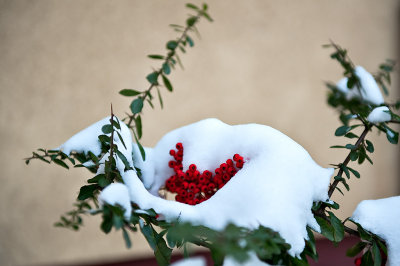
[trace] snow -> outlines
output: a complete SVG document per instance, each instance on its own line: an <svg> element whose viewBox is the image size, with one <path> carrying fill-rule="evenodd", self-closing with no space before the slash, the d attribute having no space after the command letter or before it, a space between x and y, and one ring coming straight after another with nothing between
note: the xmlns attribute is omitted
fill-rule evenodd
<svg viewBox="0 0 400 266"><path fill-rule="evenodd" d="M171 266L207 266L207 264L205 258L201 257L190 257L192 258L187 258L183 259L171 264Z"/></svg>
<svg viewBox="0 0 400 266"><path fill-rule="evenodd" d="M388 248L388 265L400 265L400 229L399 225L400 217L400 196L396 196L377 200L365 200L359 203L351 218L354 221L362 225L363 228L379 236L385 240Z"/></svg>
<svg viewBox="0 0 400 266"><path fill-rule="evenodd" d="M117 158L117 165L125 184L128 188L131 201L144 210L152 208L160 215L159 219L188 222L198 225L204 225L216 230L221 230L229 223L254 229L262 225L278 232L291 246L289 253L293 256L298 255L303 251L307 234L307 224L319 232L319 226L316 222L311 211L313 202L328 200L327 192L333 169L325 169L316 164L304 148L282 133L268 126L252 124L230 126L216 119L207 119L172 131L165 135L153 149L147 149L147 158L144 163L137 154L137 149L133 145L129 130L124 134L124 142L135 154L135 162L146 168L142 170L142 183L134 170L126 171ZM196 164L199 171L214 169L238 152L245 160L244 167L221 189L211 198L203 203L193 206L173 201L169 201L156 196L160 188L174 172L167 166L171 158L169 151L179 142L183 143L184 150L183 163L184 171L192 163ZM78 138L73 142L69 141L61 147L71 150L79 148L71 144L85 143ZM98 131L92 130L92 126L87 129L93 131L91 138L97 139ZM124 155L129 155L129 150L123 150ZM73 136L87 137L84 129L85 134ZM84 149L97 149L91 146ZM121 125L122 132L127 129ZM102 171L100 166L98 174ZM103 159L109 156L105 154Z"/></svg>
<svg viewBox="0 0 400 266"><path fill-rule="evenodd" d="M118 205L120 206L125 210L124 215L125 219L129 221L131 216L132 209L131 204L128 187L123 184L119 183L113 183L108 186L104 189L102 191L99 196L99 202L102 207L105 203L115 206Z"/></svg>
<svg viewBox="0 0 400 266"><path fill-rule="evenodd" d="M387 112L389 112L389 108L385 106L381 106L373 109L369 115L368 114L367 120L372 123L377 123L386 122L391 120L391 114Z"/></svg>
<svg viewBox="0 0 400 266"><path fill-rule="evenodd" d="M259 259L255 253L251 252L250 251L249 256L250 256L248 260L242 263L238 262L231 257L226 257L224 261L223 266L267 266L271 264L269 264L264 262Z"/></svg>
<svg viewBox="0 0 400 266"><path fill-rule="evenodd" d="M373 76L362 67L360 66L355 66L355 72L356 76L360 79L361 87L361 95L359 90L355 86L350 89L347 87L347 83L348 79L347 77L340 80L336 85L338 89L346 95L347 99L358 98L362 100L366 101L375 105L381 105L384 101L382 94Z"/></svg>

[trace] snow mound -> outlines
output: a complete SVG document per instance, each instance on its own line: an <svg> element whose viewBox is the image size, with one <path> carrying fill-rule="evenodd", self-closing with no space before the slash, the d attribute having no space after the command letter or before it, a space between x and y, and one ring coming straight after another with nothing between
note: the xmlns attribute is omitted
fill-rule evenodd
<svg viewBox="0 0 400 266"><path fill-rule="evenodd" d="M395 197L393 197L375 200L365 200L359 203L351 218L354 221L362 225L363 228L379 236L385 240L388 248L388 265L400 265L400 229L399 225L400 217L400 195Z"/></svg>
<svg viewBox="0 0 400 266"><path fill-rule="evenodd" d="M178 261L171 264L170 266L207 266L207 265L206 261L204 257L190 257L192 258L188 258L182 259Z"/></svg>
<svg viewBox="0 0 400 266"><path fill-rule="evenodd" d="M131 200L143 210L153 208L160 216L160 220L189 222L196 225L203 225L219 231L230 223L253 229L262 225L278 232L291 246L290 255L298 255L303 251L307 237L307 224L319 232L319 226L316 222L311 211L313 202L328 200L327 192L333 169L325 169L316 164L304 148L282 133L268 126L252 124L230 126L216 119L207 119L172 131L162 138L154 149L147 149L147 157L145 163L137 153L137 149L133 148L135 155L135 165L145 166L142 170L142 182L134 170L125 171L122 163L117 158L117 164L124 182L128 188ZM196 164L199 171L214 169L227 159L237 153L243 156L245 161L244 166L233 178L210 199L200 204L193 206L173 201L169 201L156 196L160 188L164 185L167 178L175 173L167 164L172 158L168 153L180 141L184 146L183 167L185 171L192 162ZM132 156L132 139L129 131L123 137L128 149L122 151L127 158ZM68 141L61 146L65 149L78 149ZM73 136L79 139L73 143L84 143L77 136L87 137L84 129L84 134ZM97 139L97 131L93 130L92 138ZM121 124L121 131L128 129ZM133 160L128 161L133 167Z"/></svg>
<svg viewBox="0 0 400 266"><path fill-rule="evenodd" d="M382 107L377 107L373 109L369 115L368 114L367 120L372 123L379 123L386 122L391 120L391 115L389 112L388 114L389 108L385 106L380 106Z"/></svg>
<svg viewBox="0 0 400 266"><path fill-rule="evenodd" d="M106 203L114 206L118 205L120 206L125 210L124 215L125 219L129 221L131 216L132 210L128 187L123 184L119 183L113 183L108 186L100 193L99 198L98 198L101 206L102 206Z"/></svg>
<svg viewBox="0 0 400 266"><path fill-rule="evenodd" d="M365 101L369 102L375 105L379 105L385 102L379 88L373 76L362 67L360 66L355 66L355 72L356 76L360 79L361 87L361 95L359 90L355 86L350 89L347 86L348 79L347 77L340 80L336 85L338 89L346 95L347 99L358 98Z"/></svg>

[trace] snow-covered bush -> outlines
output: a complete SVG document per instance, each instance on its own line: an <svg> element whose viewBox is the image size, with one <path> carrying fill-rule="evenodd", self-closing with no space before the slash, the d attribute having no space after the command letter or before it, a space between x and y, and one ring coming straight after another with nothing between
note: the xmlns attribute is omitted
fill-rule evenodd
<svg viewBox="0 0 400 266"><path fill-rule="evenodd" d="M400 108L400 102L390 104L385 102L380 87L386 94L394 64L391 60L379 66L380 70L373 76L362 67L353 64L344 49L333 43L327 46L334 49L331 57L339 62L344 69L344 78L336 84L328 83L329 92L328 103L339 111L342 125L336 129L335 135L355 140L344 146L331 146L346 149L347 157L332 168L325 169L316 164L304 148L281 132L267 126L254 124L238 125L228 125L216 119L206 119L172 131L164 136L154 148L143 147L140 141L143 135L141 114L144 104L154 105L154 93L163 106L160 88L164 87L172 93L173 87L168 77L176 66L181 63L178 52L184 52L195 43L191 36L196 31L196 24L203 18L212 21L205 3L202 7L186 4L195 15L190 15L185 26L171 25L180 35L166 44L167 55L152 54L147 57L161 61L160 67L147 75L148 89L141 91L126 88L119 93L134 98L130 106L131 113L121 120L115 116L111 108L111 115L99 121L73 136L58 148L53 150L41 149L25 160L38 159L67 168L69 164L88 169L93 175L80 190L75 209L63 215L56 226L78 230L82 223L82 215L102 215L101 230L108 234L113 228L122 231L127 247L132 246L129 234L139 228L153 250L159 265L169 265L173 248L186 248L188 242L208 248L216 265L239 263L285 265L307 265L307 258L318 259L313 232L320 233L332 242L338 243L344 238L345 232L359 237L362 241L347 252L349 256L363 255L356 259L356 263L365 265L385 263L387 255L392 266L400 264L400 259L398 255L400 231L392 222L400 219L399 208L399 198L361 203L351 218L342 221L333 214L340 206L330 198L336 190L343 194L339 184L350 190L346 180L352 177L360 178L360 174L349 166L349 162L372 162L369 154L374 152L373 143L365 137L373 130L385 133L390 143L398 144L398 132L388 125L400 122L400 117L394 112ZM163 196L167 193L174 194L176 201L168 200ZM357 230L352 229L345 223L355 223ZM379 208L379 213L370 213L375 208Z"/></svg>

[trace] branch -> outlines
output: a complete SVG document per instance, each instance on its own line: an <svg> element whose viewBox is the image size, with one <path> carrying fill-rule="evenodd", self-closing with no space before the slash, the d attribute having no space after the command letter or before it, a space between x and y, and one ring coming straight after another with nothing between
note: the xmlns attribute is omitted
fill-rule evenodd
<svg viewBox="0 0 400 266"><path fill-rule="evenodd" d="M186 26L181 35L176 42L178 42L177 43L176 47L169 52L162 65L167 64L169 63L176 54L176 50L184 41L187 36L188 31L192 30L203 14L201 10L199 10L197 15L193 18L195 18L195 22L191 25ZM140 93L144 96L141 96L143 103L149 95L150 96L151 96L151 92L153 88L158 86L158 84L156 83L151 83L148 89ZM128 115L129 119L127 126L133 130L133 125L132 125L136 118L141 112L137 113L135 113L131 115ZM153 73L156 73L157 77L161 75L163 71L162 67L155 72Z"/></svg>
<svg viewBox="0 0 400 266"><path fill-rule="evenodd" d="M372 127L372 125L370 124L366 124L364 130L359 138L355 144L355 148L350 151L346 158L341 165L346 167L350 160L350 155L351 151L356 150L359 148L359 147L363 142L367 134ZM332 195L340 180L334 180L334 182L330 185L328 193L329 198L331 198ZM343 173L344 172L343 167L340 167L339 171L337 175L337 176L342 177Z"/></svg>

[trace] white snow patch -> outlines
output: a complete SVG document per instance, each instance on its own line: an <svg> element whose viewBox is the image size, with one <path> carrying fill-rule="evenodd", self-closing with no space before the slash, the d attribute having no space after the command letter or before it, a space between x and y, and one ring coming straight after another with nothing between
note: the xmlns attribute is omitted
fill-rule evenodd
<svg viewBox="0 0 400 266"><path fill-rule="evenodd" d="M361 95L359 90L355 86L350 89L347 87L347 83L348 79L347 77L340 80L336 85L339 90L346 94L347 99L358 98L365 101L369 102L375 105L379 105L385 102L379 88L373 76L362 67L360 66L355 66L355 72L356 76L360 79L361 86L360 91L361 89Z"/></svg>
<svg viewBox="0 0 400 266"><path fill-rule="evenodd" d="M373 109L369 115L368 114L367 120L372 123L377 123L386 122L391 120L391 115L389 112L388 114L389 108L385 106L381 106Z"/></svg>
<svg viewBox="0 0 400 266"><path fill-rule="evenodd" d="M229 223L254 229L261 225L268 227L279 232L284 239L292 246L290 252L293 256L300 254L304 247L304 241L307 237L306 225L310 225L318 231L319 227L312 214L311 209L313 201L324 201L328 199L327 192L330 178L333 173L333 169L325 169L318 166L301 146L280 132L267 126L254 124L230 126L216 119L208 119L175 130L165 135L152 151L152 157L154 161L154 177L142 176L146 180L153 180L149 194L142 183L138 179L135 172L129 170L123 174L124 182L131 188L131 199L143 209L152 208L167 220L172 221L178 218L183 221L204 225L217 230L221 230ZM237 152L245 158L244 167L221 189L210 199L198 205L192 206L172 201L167 201L155 196L160 187L164 185L167 178L174 174L172 169L168 168L168 161L172 159L168 152L179 142L183 143L184 150L183 163L184 171L191 163L195 163L200 171L214 169Z"/></svg>
<svg viewBox="0 0 400 266"><path fill-rule="evenodd" d="M250 256L248 260L242 263L239 262L235 260L231 257L226 257L224 261L223 266L267 266L271 264L269 264L264 262L259 259L255 253L251 252L250 251L249 256Z"/></svg>
<svg viewBox="0 0 400 266"><path fill-rule="evenodd" d="M388 265L400 265L400 228L399 224L400 218L400 196L396 196L377 200L365 200L359 203L351 218L351 219L360 224L367 230L379 236L385 240L388 248Z"/></svg>
<svg viewBox="0 0 400 266"><path fill-rule="evenodd" d="M333 168L325 169L316 164L304 148L282 133L268 126L252 124L230 126L216 119L208 119L174 130L164 136L150 153L145 162L140 162L140 156L135 157L136 162L145 166L146 170L141 172L145 185L141 181L134 170L124 171L118 159L117 164L124 182L128 188L131 201L135 203L143 210L152 208L162 217L169 221L177 220L206 226L216 230L222 230L227 224L232 223L252 229L258 228L261 224L278 232L292 246L289 252L292 256L298 255L303 251L307 237L307 224L319 232L319 226L315 220L311 211L313 202L324 201L328 199L327 191ZM243 156L245 161L244 166L231 180L210 199L200 204L193 206L173 201L169 201L156 196L159 189L174 172L167 164L172 158L169 154L169 150L174 148L177 142L183 143L184 150L183 163L184 171L192 163L196 164L199 171L210 170L214 169L237 153ZM123 134L125 144L132 149L132 139L128 129L128 134ZM91 137L97 140L98 131L93 132ZM72 149L70 145L63 144L64 148ZM84 143L77 137L79 141L74 143ZM78 136L86 137L86 134L79 135ZM126 150L123 154L130 154Z"/></svg>
<svg viewBox="0 0 400 266"><path fill-rule="evenodd" d="M132 210L128 187L123 184L119 183L113 183L108 186L104 189L102 191L99 196L99 201L102 207L105 203L115 206L118 204L120 206L125 210L124 215L125 219L129 221L130 219Z"/></svg>
<svg viewBox="0 0 400 266"><path fill-rule="evenodd" d="M207 266L207 264L205 258L201 257L193 257L189 258L186 258L173 263L169 266Z"/></svg>

